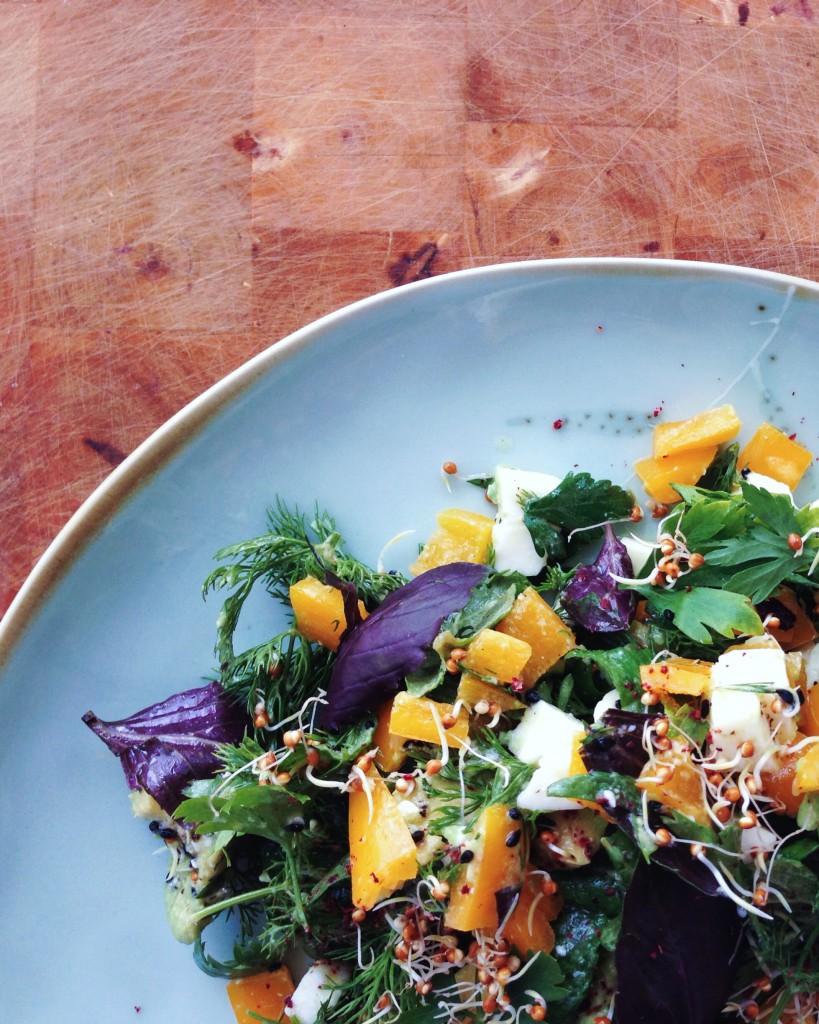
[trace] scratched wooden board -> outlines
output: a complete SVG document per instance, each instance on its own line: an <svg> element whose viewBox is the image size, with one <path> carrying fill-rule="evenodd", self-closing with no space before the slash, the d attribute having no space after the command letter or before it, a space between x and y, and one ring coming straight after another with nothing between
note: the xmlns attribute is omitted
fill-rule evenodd
<svg viewBox="0 0 819 1024"><path fill-rule="evenodd" d="M737 262L819 279L819 4L814 0L662 0L419 0L401 5L384 0L121 0L111 3L44 0L39 3L0 2L0 489L0 608L5 607L42 550L77 506L122 458L184 403L257 351L317 316L368 294L453 269L532 257L638 255Z"/></svg>

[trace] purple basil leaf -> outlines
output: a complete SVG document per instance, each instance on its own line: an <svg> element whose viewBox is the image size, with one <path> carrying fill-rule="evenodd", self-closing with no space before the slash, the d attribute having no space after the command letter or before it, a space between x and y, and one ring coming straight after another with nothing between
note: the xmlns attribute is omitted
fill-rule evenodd
<svg viewBox="0 0 819 1024"><path fill-rule="evenodd" d="M612 632L627 629L635 608L636 596L632 591L622 590L610 574L632 578L633 566L626 548L614 533L609 523L604 526L605 536L600 552L593 564L579 566L561 594L561 600L564 607L580 625L592 632Z"/></svg>
<svg viewBox="0 0 819 1024"><path fill-rule="evenodd" d="M638 777L649 758L643 742L646 723L656 720L660 715L611 709L605 712L600 722L594 726L580 750L581 757L588 771L614 772L624 776Z"/></svg>
<svg viewBox="0 0 819 1024"><path fill-rule="evenodd" d="M615 952L617 983L613 1024L715 1024L731 991L733 962L740 931L740 920L735 905L726 898L704 895L671 872L645 861L639 861L624 902L622 928Z"/></svg>
<svg viewBox="0 0 819 1024"><path fill-rule="evenodd" d="M246 712L231 701L216 682L180 693L118 721L104 722L89 711L82 719L120 760L130 789L145 789L168 814L173 814L183 797L183 790L194 780L210 777L219 766L215 753L218 746L225 743L235 743L241 740L249 723Z"/></svg>
<svg viewBox="0 0 819 1024"><path fill-rule="evenodd" d="M484 565L461 562L446 565L427 571L389 594L369 616L349 633L341 646L328 684L327 703L322 709L321 725L334 731L346 727L396 693L406 676L420 669L444 619L465 606L474 588L490 570Z"/></svg>

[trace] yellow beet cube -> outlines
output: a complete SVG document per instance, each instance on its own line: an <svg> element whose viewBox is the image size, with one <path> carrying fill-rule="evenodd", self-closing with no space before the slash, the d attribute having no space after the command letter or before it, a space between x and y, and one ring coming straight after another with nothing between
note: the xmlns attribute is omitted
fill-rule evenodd
<svg viewBox="0 0 819 1024"><path fill-rule="evenodd" d="M813 459L812 453L807 449L780 430L767 423L763 423L758 429L740 454L738 461L738 470L747 469L772 478L786 485L792 490L796 487Z"/></svg>
<svg viewBox="0 0 819 1024"><path fill-rule="evenodd" d="M499 804L489 806L480 816L476 829L477 845L473 860L463 866L453 886L448 908L445 915L445 926L461 931L473 931L481 929L497 929L499 924L496 894L506 887L519 884L523 873L522 852L525 845L521 840L522 822L509 817L509 807Z"/></svg>
<svg viewBox="0 0 819 1024"><path fill-rule="evenodd" d="M819 743L814 743L806 749L797 762L793 790L795 794L819 792Z"/></svg>
<svg viewBox="0 0 819 1024"><path fill-rule="evenodd" d="M227 993L238 1024L249 1024L257 1019L253 1014L277 1021L285 1014L287 1004L286 1000L294 993L294 986L289 970L285 965L275 970L233 979L227 983Z"/></svg>
<svg viewBox="0 0 819 1024"><path fill-rule="evenodd" d="M576 647L575 637L571 630L533 587L527 587L516 599L508 614L495 626L498 631L524 641L530 645L532 653L522 670L520 676L526 689L530 688L570 650Z"/></svg>
<svg viewBox="0 0 819 1024"><path fill-rule="evenodd" d="M405 882L416 877L418 868L416 844L394 797L374 767L367 775L368 793L363 789L350 792L348 813L352 894L354 906L370 909L380 900L391 894Z"/></svg>
<svg viewBox="0 0 819 1024"><path fill-rule="evenodd" d="M289 592L290 602L294 612L297 627L308 639L334 651L338 649L340 638L347 625L344 610L342 593L339 589L325 584L313 577L307 577L290 586ZM359 601L358 606L363 618L367 616L363 603Z"/></svg>
<svg viewBox="0 0 819 1024"><path fill-rule="evenodd" d="M468 646L466 655L461 662L462 668L481 676L485 676L506 683L521 678L523 670L532 653L532 646L526 641L495 629L485 628L478 633Z"/></svg>
<svg viewBox="0 0 819 1024"><path fill-rule="evenodd" d="M634 469L651 498L659 502L668 503L679 501L679 494L671 487L672 483L692 485L697 483L716 455L717 445L658 458L650 457L634 462Z"/></svg>
<svg viewBox="0 0 819 1024"><path fill-rule="evenodd" d="M697 696L707 695L710 690L710 676L713 663L696 659L673 657L665 660L640 666L641 683L646 690L652 693Z"/></svg>
<svg viewBox="0 0 819 1024"><path fill-rule="evenodd" d="M425 697L416 697L402 690L394 697L389 724L389 732L398 737L440 745L442 733L448 747L460 747L468 738L469 718L466 708L460 710L454 725L447 729L443 724L447 716L452 716L453 706L448 704L434 701Z"/></svg>
<svg viewBox="0 0 819 1024"><path fill-rule="evenodd" d="M373 738L373 742L378 751L375 757L375 762L380 769L386 773L397 771L406 759L404 738L393 735L390 731L390 721L394 700L389 700L378 708L377 723Z"/></svg>
<svg viewBox="0 0 819 1024"><path fill-rule="evenodd" d="M681 812L700 824L707 825L711 824L704 797L701 775L694 763L687 745L674 741L671 750L656 754L656 764L648 763L637 780L637 786L648 794L648 799L656 801L667 807ZM662 764L674 768L670 778L660 781L657 772Z"/></svg>
<svg viewBox="0 0 819 1024"><path fill-rule="evenodd" d="M465 671L461 677L456 697L473 709L479 701L484 700L491 704L496 704L501 711L521 709L526 706L509 690L489 683Z"/></svg>
<svg viewBox="0 0 819 1024"><path fill-rule="evenodd" d="M485 563L490 545L494 520L488 516L461 509L447 509L437 515L437 526L421 551L418 558L409 568L412 575L417 575L430 569L455 562Z"/></svg>
<svg viewBox="0 0 819 1024"><path fill-rule="evenodd" d="M725 405L718 408L704 411L686 420L660 424L654 429L653 440L653 456L659 458L718 445L732 439L739 431L741 423L732 405Z"/></svg>

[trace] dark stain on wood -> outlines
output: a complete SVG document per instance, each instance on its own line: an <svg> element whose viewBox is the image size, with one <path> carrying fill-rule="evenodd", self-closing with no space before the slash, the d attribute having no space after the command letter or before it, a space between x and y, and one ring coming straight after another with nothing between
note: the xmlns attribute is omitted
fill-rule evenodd
<svg viewBox="0 0 819 1024"><path fill-rule="evenodd" d="M406 254L387 268L388 277L394 286L398 286L430 277L434 274L433 264L439 253L439 247L433 242L427 242L412 254Z"/></svg>
<svg viewBox="0 0 819 1024"><path fill-rule="evenodd" d="M86 446L99 455L112 466L116 466L123 462L126 457L126 455L113 445L107 442L98 440L90 437L83 437L83 442Z"/></svg>

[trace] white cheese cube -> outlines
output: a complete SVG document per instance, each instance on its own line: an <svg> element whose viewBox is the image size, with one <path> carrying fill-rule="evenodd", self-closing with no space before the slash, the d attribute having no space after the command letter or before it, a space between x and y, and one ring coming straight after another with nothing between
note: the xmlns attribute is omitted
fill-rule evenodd
<svg viewBox="0 0 819 1024"><path fill-rule="evenodd" d="M507 744L511 752L520 760L528 764L537 766L532 778L520 795L517 802L519 807L525 810L546 811L577 809L577 802L564 798L549 797L546 791L551 784L570 775L573 757L579 737L584 735L586 729L580 720L544 701L540 701L526 711L520 723L507 737Z"/></svg>
<svg viewBox="0 0 819 1024"><path fill-rule="evenodd" d="M490 495L498 507L492 533L495 568L501 571L517 571L530 577L538 574L546 564L547 558L537 553L530 534L524 522L522 501L525 495L531 494L540 497L550 492L560 482L560 478L547 474L499 466L495 471L494 482Z"/></svg>
<svg viewBox="0 0 819 1024"><path fill-rule="evenodd" d="M332 1007L337 1003L341 995L341 991L337 986L350 978L349 968L344 964L327 961L315 961L308 969L295 989L287 1013L293 1024L315 1024L322 1006Z"/></svg>
<svg viewBox="0 0 819 1024"><path fill-rule="evenodd" d="M778 745L790 742L795 736L797 727L796 718L785 716L784 711L774 712L773 705L776 695L770 692L757 692L742 687L764 686L768 690L791 690L785 655L779 648L744 647L735 649L720 656L711 671L712 688L710 714L712 752L718 761L735 759L741 747L747 740L753 744L754 752L749 758L741 758L739 764L746 766L753 763L769 748L774 740Z"/></svg>

